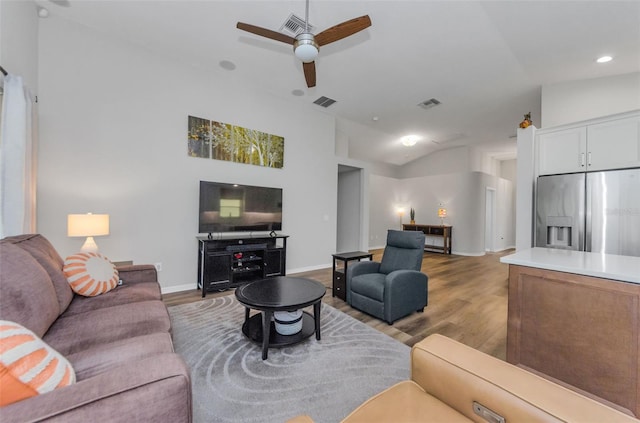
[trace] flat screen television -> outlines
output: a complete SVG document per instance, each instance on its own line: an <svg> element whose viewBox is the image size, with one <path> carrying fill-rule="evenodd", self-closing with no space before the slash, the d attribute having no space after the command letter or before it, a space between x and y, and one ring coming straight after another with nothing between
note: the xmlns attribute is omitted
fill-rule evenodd
<svg viewBox="0 0 640 423"><path fill-rule="evenodd" d="M268 231L282 230L282 189L278 188L200 181L199 200L199 233L230 232Z"/></svg>

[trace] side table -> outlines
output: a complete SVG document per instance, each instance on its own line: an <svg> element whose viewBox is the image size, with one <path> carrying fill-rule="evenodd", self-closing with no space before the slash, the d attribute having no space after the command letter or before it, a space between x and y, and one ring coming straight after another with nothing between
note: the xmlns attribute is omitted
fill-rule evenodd
<svg viewBox="0 0 640 423"><path fill-rule="evenodd" d="M346 302L346 279L348 263L350 261L359 260L366 258L372 261L373 254L371 253L359 251L338 253L332 255L333 259L333 280L332 297L336 296ZM344 264L341 268L336 266L336 261L340 261Z"/></svg>

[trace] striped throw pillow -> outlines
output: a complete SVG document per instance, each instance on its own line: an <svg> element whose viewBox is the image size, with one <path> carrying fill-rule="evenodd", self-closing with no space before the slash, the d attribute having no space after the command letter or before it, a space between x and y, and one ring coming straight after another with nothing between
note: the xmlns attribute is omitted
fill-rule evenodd
<svg viewBox="0 0 640 423"><path fill-rule="evenodd" d="M96 296L108 292L117 286L118 282L118 272L114 264L107 258L101 254L92 252L90 253L77 253L66 258L63 267L63 272L73 291L78 294L84 296Z"/></svg>
<svg viewBox="0 0 640 423"><path fill-rule="evenodd" d="M49 346L31 331L16 323L0 319L0 406L4 406L24 399L75 383L75 372L67 359Z"/></svg>

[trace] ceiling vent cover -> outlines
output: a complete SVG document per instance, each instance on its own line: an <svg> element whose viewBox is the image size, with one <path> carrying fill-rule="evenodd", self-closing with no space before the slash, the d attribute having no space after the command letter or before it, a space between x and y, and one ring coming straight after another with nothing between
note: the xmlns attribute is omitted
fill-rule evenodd
<svg viewBox="0 0 640 423"><path fill-rule="evenodd" d="M305 32L305 21L301 18L292 13L283 24L279 31L294 37L301 33ZM310 23L308 27L309 32L313 32L314 28Z"/></svg>
<svg viewBox="0 0 640 423"><path fill-rule="evenodd" d="M336 103L336 100L323 96L314 101L314 104L316 104L322 107L326 108Z"/></svg>
<svg viewBox="0 0 640 423"><path fill-rule="evenodd" d="M431 99L421 102L418 106L424 109L429 109L436 106L440 105L441 103L440 101L434 98L431 98Z"/></svg>

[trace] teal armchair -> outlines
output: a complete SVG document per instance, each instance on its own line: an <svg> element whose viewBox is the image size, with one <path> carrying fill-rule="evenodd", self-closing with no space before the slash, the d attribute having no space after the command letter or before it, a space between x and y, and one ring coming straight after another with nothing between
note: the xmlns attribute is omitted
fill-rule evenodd
<svg viewBox="0 0 640 423"><path fill-rule="evenodd" d="M347 303L353 307L385 321L389 324L416 311L422 312L428 301L428 276L420 271L424 252L425 236L422 232L389 230L387 236L387 242L381 262L364 261L356 263L348 268L346 279L346 293Z"/></svg>

